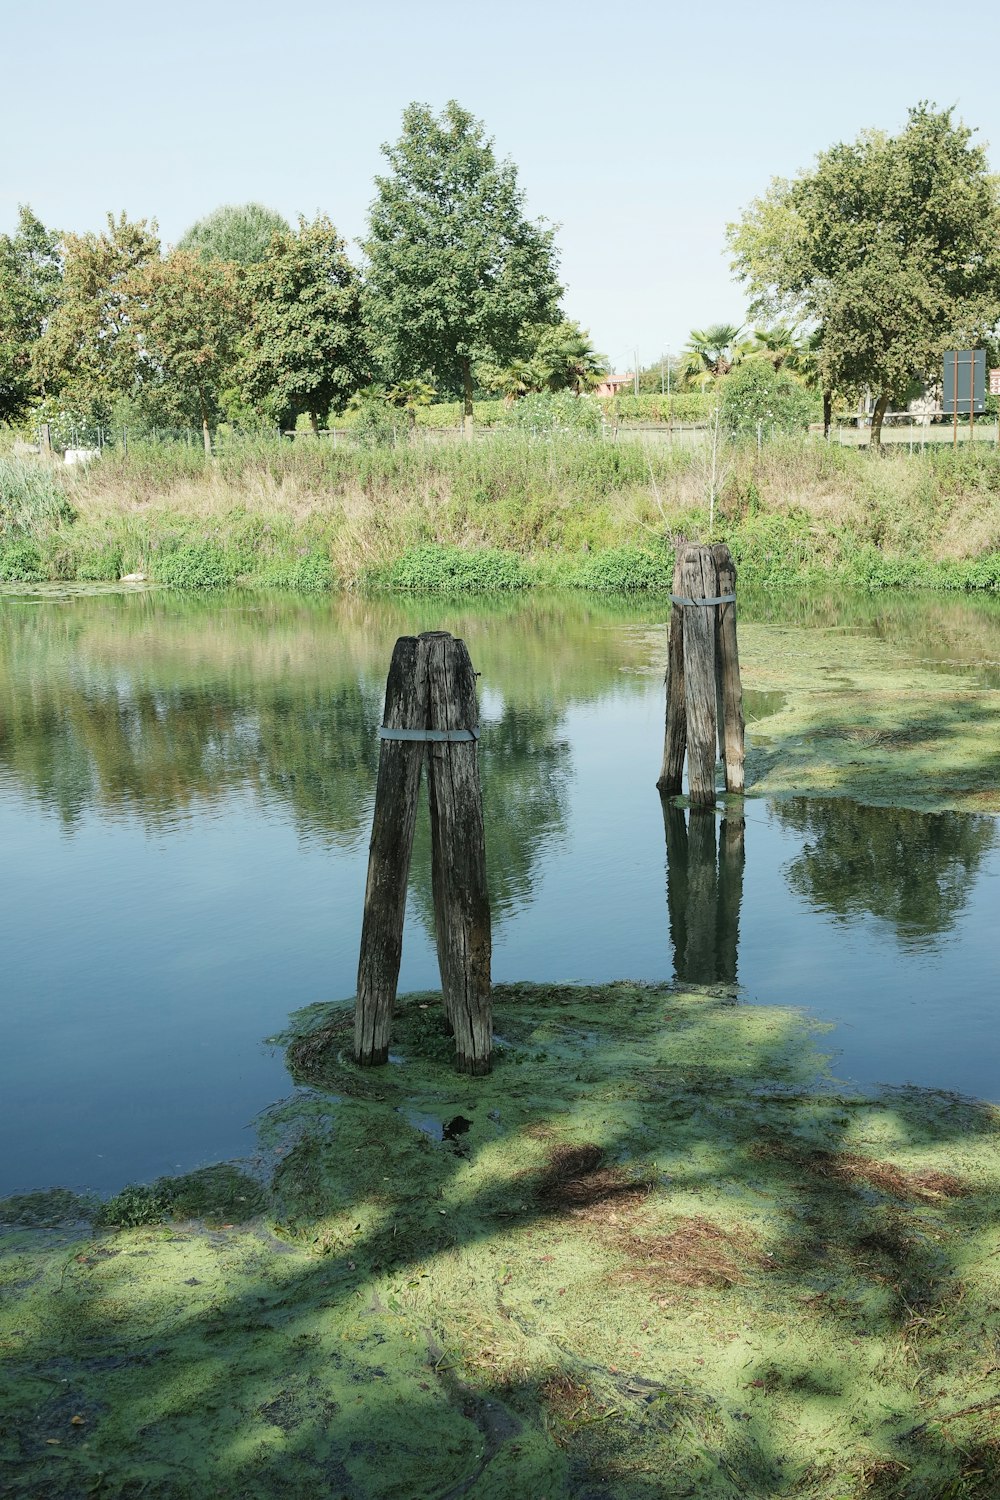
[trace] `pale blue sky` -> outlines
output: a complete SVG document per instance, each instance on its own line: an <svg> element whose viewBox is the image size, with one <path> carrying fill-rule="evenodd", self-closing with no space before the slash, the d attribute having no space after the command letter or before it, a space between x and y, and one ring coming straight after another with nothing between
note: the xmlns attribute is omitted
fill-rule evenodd
<svg viewBox="0 0 1000 1500"><path fill-rule="evenodd" d="M252 0L175 0L168 6L36 0L29 6L6 0L0 32L0 231L13 228L18 202L29 202L46 224L79 230L100 228L107 210L157 218L165 241L174 242L195 219L221 203L259 199L289 216L327 211L349 241L363 234L382 142L398 137L403 106L415 98L438 108L452 96L484 121L500 152L517 162L530 213L558 223L566 310L584 323L618 370L680 347L691 327L743 318L745 298L730 278L724 248L724 228L775 174L793 174L834 141L854 138L866 125L899 129L909 106L923 98L951 106L1000 153L1000 16L990 3L966 14L924 1L819 7L767 0L757 4L593 3L511 0L496 5L316 3L284 7Z"/></svg>

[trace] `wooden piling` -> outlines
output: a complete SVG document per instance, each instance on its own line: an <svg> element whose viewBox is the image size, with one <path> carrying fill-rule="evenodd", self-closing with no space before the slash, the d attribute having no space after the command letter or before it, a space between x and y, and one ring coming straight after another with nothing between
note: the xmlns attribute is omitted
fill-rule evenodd
<svg viewBox="0 0 1000 1500"><path fill-rule="evenodd" d="M360 1065L386 1063L399 972L406 893L421 770L426 751L432 833L432 872L437 943L445 1011L456 1040L456 1063L461 1071L484 1075L491 1067L490 916L486 880L482 807L477 754L478 720L474 673L465 644L442 631L397 640L387 682L384 729L408 732L411 738L382 738L362 932L355 1017L355 1058Z"/></svg>
<svg viewBox="0 0 1000 1500"><path fill-rule="evenodd" d="M715 777L717 726L715 611L711 606L684 605L683 648L687 740L689 796L693 804L714 804L716 797ZM715 597L717 589L715 564L710 549L701 546L687 548L682 555L680 573L680 596L696 600Z"/></svg>
<svg viewBox="0 0 1000 1500"><path fill-rule="evenodd" d="M457 1069L477 1076L491 1071L491 923L486 878L484 833L477 744L474 740L459 742L431 742L428 747L428 771L432 840L433 887L439 964L445 1010L455 1037ZM430 721L435 730L478 730L475 675L465 643L442 632L420 637L427 644Z"/></svg>
<svg viewBox="0 0 1000 1500"><path fill-rule="evenodd" d="M737 978L739 931L744 878L744 819L724 817L717 829L715 809L703 806L692 807L688 813L676 800L664 798L662 803L666 844L668 918L675 978L681 983L734 984Z"/></svg>
<svg viewBox="0 0 1000 1500"><path fill-rule="evenodd" d="M689 797L694 806L715 803L717 749L724 766L726 791L741 794L744 789L744 726L736 631L735 596L736 571L727 545L682 545L677 551L674 570L666 684L667 696L663 760L657 786L664 797L681 794L683 762L687 754Z"/></svg>
<svg viewBox="0 0 1000 1500"><path fill-rule="evenodd" d="M355 1058L362 1065L384 1064L388 1058L389 1039L400 965L407 885L413 840L419 785L425 747L422 741L381 740L359 963L355 1017ZM425 647L415 637L401 637L395 644L387 681L384 723L388 728L422 730L428 722L428 688Z"/></svg>
<svg viewBox="0 0 1000 1500"><path fill-rule="evenodd" d="M657 786L663 796L671 796L681 794L683 767L687 738L684 671L684 607L675 602L671 607L666 678L666 716L663 761ZM682 558L687 548L678 548L674 567L672 593L675 597L683 594L681 570Z"/></svg>
<svg viewBox="0 0 1000 1500"><path fill-rule="evenodd" d="M744 790L745 731L736 626L736 605L734 600L718 604L716 623L716 657L719 709L718 736L720 757L724 763L726 792L742 794ZM727 544L718 543L712 549L717 575L718 596L736 595L736 569Z"/></svg>

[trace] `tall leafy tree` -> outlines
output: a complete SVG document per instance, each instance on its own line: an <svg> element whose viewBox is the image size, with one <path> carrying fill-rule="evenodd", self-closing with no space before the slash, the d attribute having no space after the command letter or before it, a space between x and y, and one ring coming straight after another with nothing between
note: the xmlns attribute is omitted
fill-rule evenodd
<svg viewBox="0 0 1000 1500"><path fill-rule="evenodd" d="M467 427L472 422L473 366L480 359L502 367L521 355L524 325L555 322L559 294L553 229L527 219L514 164L498 161L482 124L453 100L438 118L424 105L413 103L404 111L402 136L396 144L382 147L392 172L376 178L377 191L364 248L368 259L367 311L374 342L394 379L429 373L439 388L462 391Z"/></svg>
<svg viewBox="0 0 1000 1500"><path fill-rule="evenodd" d="M58 236L46 228L28 206L20 206L18 229L13 234L0 236L0 421L16 421L23 415L39 392L32 371L32 353L58 301L61 279L61 263L58 251Z"/></svg>
<svg viewBox="0 0 1000 1500"><path fill-rule="evenodd" d="M341 408L366 377L368 355L362 327L360 278L345 252L345 244L328 218L320 216L310 223L301 217L297 231L275 235L266 260L246 269L248 324L237 369L237 381L245 399L262 407L283 426L293 426L299 415L308 414L315 427L332 408Z"/></svg>
<svg viewBox="0 0 1000 1500"><path fill-rule="evenodd" d="M160 257L156 224L130 220L108 214L106 230L99 234L65 235L61 246L64 268L60 299L32 353L35 375L52 392L66 391L82 403L107 402L120 395L133 396L143 378L133 317L136 293L135 274Z"/></svg>
<svg viewBox="0 0 1000 1500"><path fill-rule="evenodd" d="M273 235L290 233L290 226L281 214L255 201L239 205L223 205L198 221L188 229L179 242L177 248L195 253L202 259L216 259L243 265L257 264L266 258Z"/></svg>
<svg viewBox="0 0 1000 1500"><path fill-rule="evenodd" d="M952 119L952 112L923 103L910 110L906 127L896 136L868 130L852 144L838 144L818 156L814 169L791 180L777 179L728 232L735 271L754 295L757 307L809 320L823 328L818 361L822 389L855 392L868 387L876 396L871 442L879 444L884 413L913 380L934 371L944 349L986 341L1000 315L1000 197L982 147L973 142L973 131Z"/></svg>
<svg viewBox="0 0 1000 1500"><path fill-rule="evenodd" d="M158 259L139 269L132 278L132 321L139 343L148 381L155 381L158 407L171 410L184 425L192 418L202 426L206 451L211 453L211 428L220 416L222 393L231 370L243 326L242 291L235 264L219 259L202 259L193 251L176 250L164 259Z"/></svg>

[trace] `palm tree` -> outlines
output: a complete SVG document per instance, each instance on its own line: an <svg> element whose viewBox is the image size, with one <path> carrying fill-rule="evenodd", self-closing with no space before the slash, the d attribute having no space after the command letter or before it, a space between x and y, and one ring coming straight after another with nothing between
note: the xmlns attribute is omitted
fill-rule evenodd
<svg viewBox="0 0 1000 1500"><path fill-rule="evenodd" d="M692 330L689 336L688 344L682 354L685 365L685 372L693 376L709 376L714 379L727 374L744 352L738 342L744 329L736 325L719 324L709 326L702 330Z"/></svg>
<svg viewBox="0 0 1000 1500"><path fill-rule="evenodd" d="M754 328L753 341L746 352L750 355L766 358L776 372L783 367L798 374L805 348L797 326L778 323L766 328Z"/></svg>

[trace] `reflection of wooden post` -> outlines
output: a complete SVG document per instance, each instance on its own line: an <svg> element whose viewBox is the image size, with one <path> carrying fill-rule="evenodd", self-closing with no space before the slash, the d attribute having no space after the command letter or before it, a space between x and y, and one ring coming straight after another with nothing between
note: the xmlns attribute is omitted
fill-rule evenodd
<svg viewBox="0 0 1000 1500"><path fill-rule="evenodd" d="M720 982L735 983L737 976L740 914L743 890L745 858L745 823L742 817L733 818L727 817L722 820L719 839L719 854L717 940L717 977Z"/></svg>
<svg viewBox="0 0 1000 1500"><path fill-rule="evenodd" d="M713 807L693 806L690 812L688 844L687 913L687 941L684 959L684 977L691 982L713 983L717 976L717 914L716 815Z"/></svg>
<svg viewBox="0 0 1000 1500"><path fill-rule="evenodd" d="M491 1064L490 917L486 885L482 809L477 756L478 722L474 673L464 643L441 631L397 640L388 677L359 964L355 1024L355 1058L361 1065L386 1063L399 969L406 893L421 768L427 747L436 930L445 1009L456 1038L457 1065L463 1072L488 1073Z"/></svg>
<svg viewBox="0 0 1000 1500"><path fill-rule="evenodd" d="M663 762L657 786L664 797L681 793L683 759L687 753L689 796L695 806L715 803L716 747L723 759L727 792L744 792L744 727L736 632L735 599L735 568L728 547L719 543L713 548L692 545L679 548L675 563L666 679L667 699Z"/></svg>
<svg viewBox="0 0 1000 1500"><path fill-rule="evenodd" d="M669 798L663 798L662 803L666 848L667 870L667 896L668 918L675 973L679 979L684 977L683 969L687 945L688 866L689 862L687 825L684 810Z"/></svg>
<svg viewBox="0 0 1000 1500"><path fill-rule="evenodd" d="M720 711L718 734L720 755L724 763L726 790L731 793L742 793L744 789L744 722L736 627L736 606L735 599L718 604L716 628L718 696ZM722 543L714 545L712 551L717 570L717 587L719 596L735 595L736 571L728 545Z"/></svg>
<svg viewBox="0 0 1000 1500"><path fill-rule="evenodd" d="M683 631L683 652L687 734L689 795L694 804L714 804L716 795L715 780L717 726L716 722L715 608L697 605L687 605ZM683 553L681 563L681 595L695 600L713 598L717 592L714 560L709 549L704 547L690 547Z"/></svg>
<svg viewBox="0 0 1000 1500"><path fill-rule="evenodd" d="M683 640L684 610L680 604L674 602L671 609L666 680L666 718L663 762L657 786L663 796L679 795L682 790L682 775L687 736L685 700ZM681 563L684 549L678 549L674 568L672 593L676 597L683 593L681 585Z"/></svg>
<svg viewBox="0 0 1000 1500"><path fill-rule="evenodd" d="M735 983L737 978L739 928L744 872L744 820L738 817L722 819L716 850L716 810L703 806L691 807L688 824L684 809L669 799L662 800L667 858L667 906L676 980L696 984Z"/></svg>

